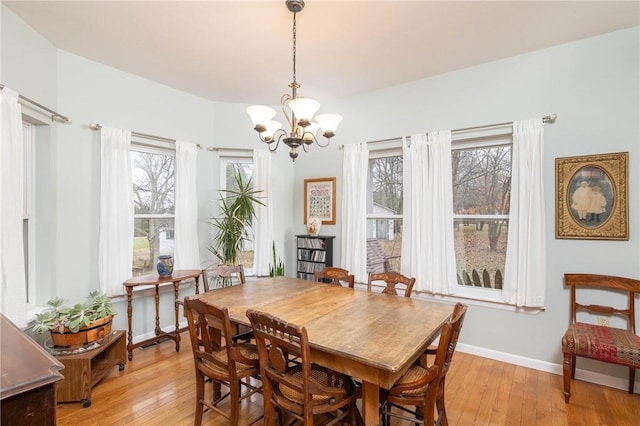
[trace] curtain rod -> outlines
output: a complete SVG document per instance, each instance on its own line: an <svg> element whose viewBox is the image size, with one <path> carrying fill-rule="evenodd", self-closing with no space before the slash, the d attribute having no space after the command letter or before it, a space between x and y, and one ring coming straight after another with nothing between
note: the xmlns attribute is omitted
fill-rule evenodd
<svg viewBox="0 0 640 426"><path fill-rule="evenodd" d="M141 138L171 143L176 143L177 140L164 137L156 136L138 132L132 132L130 133L134 136ZM89 126L90 129L95 130L100 130L103 126L98 123L91 123ZM197 144L196 147L201 148L201 144Z"/></svg>
<svg viewBox="0 0 640 426"><path fill-rule="evenodd" d="M67 124L71 123L71 119L68 117L58 113L25 96L18 94L19 99L23 101L31 104L51 114L50 118L53 122L56 119ZM0 91L6 87L4 84L0 84Z"/></svg>
<svg viewBox="0 0 640 426"><path fill-rule="evenodd" d="M503 122L494 124L477 126L457 129L451 130L452 134L486 129L503 127L508 126L513 124L513 122ZM403 138L401 137L394 138L390 138L370 141L364 142L367 144L371 144L387 142L395 141ZM543 123L550 123L554 122L557 118L557 114L550 114L542 117ZM345 145L341 145L342 148Z"/></svg>

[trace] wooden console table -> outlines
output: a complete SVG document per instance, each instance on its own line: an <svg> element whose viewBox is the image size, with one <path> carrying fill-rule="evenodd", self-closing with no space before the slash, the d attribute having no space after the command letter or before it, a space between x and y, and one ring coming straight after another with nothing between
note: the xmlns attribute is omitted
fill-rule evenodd
<svg viewBox="0 0 640 426"><path fill-rule="evenodd" d="M59 355L54 355L65 367L64 373L65 379L56 385L56 396L58 402L77 401L82 401L84 409L91 405L91 390L115 365L119 365L120 371L124 370L126 361L125 354L125 333L122 329L113 332L102 340L102 344L97 348L78 353Z"/></svg>
<svg viewBox="0 0 640 426"><path fill-rule="evenodd" d="M178 305L175 301L179 299L179 287L182 282L191 278L195 279L195 293L199 295L199 278L202 270L174 270L171 276L160 276L156 273L135 277L128 280L123 283L126 289L127 295L128 336L127 350L129 362L133 357L133 349L152 343L158 342L165 337L175 341L176 345L176 351L179 352L180 346L180 337ZM133 288L147 285L155 285L155 336L133 344L132 329L132 300ZM160 327L159 312L159 286L167 283L172 283L174 288L175 326L175 331L169 332L162 331Z"/></svg>

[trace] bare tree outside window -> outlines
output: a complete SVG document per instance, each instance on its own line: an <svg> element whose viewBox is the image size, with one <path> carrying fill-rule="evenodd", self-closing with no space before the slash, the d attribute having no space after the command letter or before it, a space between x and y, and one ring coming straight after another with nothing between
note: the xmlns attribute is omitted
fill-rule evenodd
<svg viewBox="0 0 640 426"><path fill-rule="evenodd" d="M174 155L135 151L131 151L134 204L134 253L133 276L152 272L159 254L173 254L174 244L174 226L175 200L174 181L175 159Z"/></svg>
<svg viewBox="0 0 640 426"><path fill-rule="evenodd" d="M511 145L504 145L456 150L452 151L453 197L453 207L455 230L456 263L459 283L463 284L496 288L501 288L506 256L507 232L511 184Z"/></svg>

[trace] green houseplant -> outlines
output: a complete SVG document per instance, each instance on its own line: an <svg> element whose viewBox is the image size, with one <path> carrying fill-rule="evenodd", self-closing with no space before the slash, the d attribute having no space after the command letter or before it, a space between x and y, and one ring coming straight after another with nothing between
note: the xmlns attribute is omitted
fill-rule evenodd
<svg viewBox="0 0 640 426"><path fill-rule="evenodd" d="M212 219L209 223L217 230L213 245L208 248L222 263L232 265L237 262L238 254L244 250L245 243L249 237L251 223L255 216L255 204L264 205L257 195L262 191L252 189L251 178L247 178L237 169L233 176L235 189L220 190L220 209L219 216Z"/></svg>
<svg viewBox="0 0 640 426"><path fill-rule="evenodd" d="M71 307L64 305L64 299L59 297L47 301L48 310L36 315L33 331L40 334L50 332L54 345L67 346L88 343L102 337L111 331L111 320L115 314L111 300L107 295L96 290L89 293L88 302L75 304ZM76 336L64 338L60 336L75 334Z"/></svg>
<svg viewBox="0 0 640 426"><path fill-rule="evenodd" d="M279 257L277 262L276 259L276 255L275 242L272 242L272 251L273 263L269 267L269 277L281 276L285 276L285 270L283 261Z"/></svg>
<svg viewBox="0 0 640 426"><path fill-rule="evenodd" d="M239 254L244 251L245 244L250 237L252 219L256 218L255 205L265 205L258 196L262 191L253 189L251 179L244 176L240 169L236 169L233 176L234 182L234 189L220 190L220 211L218 216L213 218L209 223L215 228L216 232L213 243L208 250L224 264L233 265L237 263Z"/></svg>

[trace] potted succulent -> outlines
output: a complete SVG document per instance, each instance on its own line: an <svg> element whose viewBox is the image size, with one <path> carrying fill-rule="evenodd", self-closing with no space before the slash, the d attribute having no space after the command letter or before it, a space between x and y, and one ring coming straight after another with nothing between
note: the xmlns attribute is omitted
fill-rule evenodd
<svg viewBox="0 0 640 426"><path fill-rule="evenodd" d="M48 310L36 315L36 321L32 331L41 334L49 331L54 346L76 346L91 343L111 333L112 318L115 314L110 298L96 290L89 293L88 302L76 304L72 307L65 306L63 298L56 297L47 302Z"/></svg>

